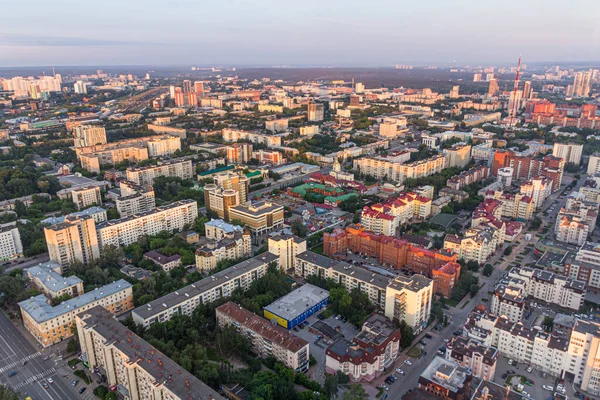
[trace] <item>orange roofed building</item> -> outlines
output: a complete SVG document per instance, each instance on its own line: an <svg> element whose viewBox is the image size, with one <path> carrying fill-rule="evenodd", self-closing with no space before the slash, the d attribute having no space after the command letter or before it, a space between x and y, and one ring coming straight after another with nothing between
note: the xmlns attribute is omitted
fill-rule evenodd
<svg viewBox="0 0 600 400"><path fill-rule="evenodd" d="M384 235L379 235L369 231L363 226L357 224L348 226L343 230L338 228L331 233L324 233L324 255L334 258L344 258L347 251L376 258L380 264L388 265L398 269L407 269L415 273L424 275L434 279L434 291L449 297L460 273L460 266L457 262L457 254L443 250L430 250L401 239Z"/></svg>

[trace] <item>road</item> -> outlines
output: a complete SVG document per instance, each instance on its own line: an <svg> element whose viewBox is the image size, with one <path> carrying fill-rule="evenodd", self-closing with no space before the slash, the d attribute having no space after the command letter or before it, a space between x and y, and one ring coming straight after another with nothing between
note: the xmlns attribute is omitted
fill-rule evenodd
<svg viewBox="0 0 600 400"><path fill-rule="evenodd" d="M518 235L512 243L507 243L487 262L493 265L502 257L502 263L497 266L490 277L479 275L480 281L483 285L475 297L467 301L464 306L465 299L457 306L446 312L451 319L450 325L440 332L430 331L431 339L424 339L425 332L421 333L413 343L417 343L422 337L427 343L425 347L427 355L419 359L409 358L406 354L402 354L394 366L394 370L399 367L404 371L405 375L394 373L399 379L390 387L389 396L390 400L400 399L408 391L415 387L420 375L437 354L437 350L445 344L444 340L453 337L452 332L462 327L473 308L479 304L484 304L482 298L489 297L488 292L493 290L495 284L505 273L506 267L515 260L528 244L533 243L538 239L527 242L524 238L528 228L528 223L522 233ZM562 189L550 196L543 205L542 210L546 210L558 199L562 192ZM514 246L511 253L508 257L503 255L503 249L510 245ZM381 385L386 377L394 371L378 378L374 382L377 386ZM555 204L555 212L544 220L554 219L557 211ZM577 190L583 183L583 177L573 190ZM411 366L402 363L407 359L413 362ZM559 200L558 205L563 205L566 200ZM553 229L552 223L549 230Z"/></svg>
<svg viewBox="0 0 600 400"><path fill-rule="evenodd" d="M64 366L64 361L57 360L56 347L52 347L44 349L33 344L29 338L24 337L25 332L15 326L4 313L0 311L0 383L5 384L20 392L25 396L30 396L34 399L45 399L58 400L75 399L92 400L94 396L90 386L81 396L77 391L83 386L80 382L75 389L71 384L75 378L68 366ZM10 378L8 374L14 370L18 373ZM48 383L47 389L43 388L42 383ZM54 380L52 384L47 382L50 377ZM51 357L47 360L43 360L47 356ZM21 364L26 360L26 366Z"/></svg>
<svg viewBox="0 0 600 400"><path fill-rule="evenodd" d="M49 262L49 257L48 253L43 253L38 255L23 259L19 259L20 263L13 263L15 264L10 263L3 265L5 272L9 272L15 269L24 269L32 267L37 265L41 263Z"/></svg>

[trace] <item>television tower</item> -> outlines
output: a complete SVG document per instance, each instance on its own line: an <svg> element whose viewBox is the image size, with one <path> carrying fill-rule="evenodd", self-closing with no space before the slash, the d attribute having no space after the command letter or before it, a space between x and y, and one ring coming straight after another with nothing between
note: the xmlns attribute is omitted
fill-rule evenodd
<svg viewBox="0 0 600 400"><path fill-rule="evenodd" d="M517 99L517 95L519 84L520 74L521 60L521 56L520 54L518 61L517 69L515 79L513 91L511 92L512 102L511 104L509 98L509 115L508 113L509 121L509 126L513 126L514 120L516 116L519 105Z"/></svg>

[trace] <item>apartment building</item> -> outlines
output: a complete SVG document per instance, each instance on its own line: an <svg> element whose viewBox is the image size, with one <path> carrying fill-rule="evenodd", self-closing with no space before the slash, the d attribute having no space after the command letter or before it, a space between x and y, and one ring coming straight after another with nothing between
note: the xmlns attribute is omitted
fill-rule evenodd
<svg viewBox="0 0 600 400"><path fill-rule="evenodd" d="M265 121L265 129L266 129L274 133L284 132L288 129L289 121L286 117L281 119L274 119Z"/></svg>
<svg viewBox="0 0 600 400"><path fill-rule="evenodd" d="M308 104L307 115L307 120L310 122L319 122L324 120L324 104L310 103Z"/></svg>
<svg viewBox="0 0 600 400"><path fill-rule="evenodd" d="M472 156L475 161L480 163L483 165L491 168L493 165L496 149L492 147L493 141L489 140L472 147Z"/></svg>
<svg viewBox="0 0 600 400"><path fill-rule="evenodd" d="M124 180L119 182L120 192L120 196L115 199L116 207L121 217L125 217L149 211L156 207L155 196L152 186L144 186L135 184L134 182Z"/></svg>
<svg viewBox="0 0 600 400"><path fill-rule="evenodd" d="M241 221L250 232L254 238L273 231L283 226L284 220L284 211L283 206L274 203L263 201L259 201L248 205L240 204L229 208L229 215L230 221L237 220Z"/></svg>
<svg viewBox="0 0 600 400"><path fill-rule="evenodd" d="M446 186L453 189L458 190L465 186L472 184L472 183L484 180L490 177L490 168L486 166L480 165L475 167L471 168L467 171L462 172L458 175L453 176L446 181Z"/></svg>
<svg viewBox="0 0 600 400"><path fill-rule="evenodd" d="M343 229L335 229L332 233L324 233L324 255L335 258L345 257L348 251L376 258L380 264L392 266L397 269L406 269L414 273L421 274L433 279L434 283L434 292L449 297L460 274L460 266L457 262L457 255L443 250L438 251L425 248L402 239L382 235L378 235L368 231L362 225L351 225Z"/></svg>
<svg viewBox="0 0 600 400"><path fill-rule="evenodd" d="M471 339L465 338L459 336L452 338L446 345L446 349L445 358L456 363L460 366L471 369L471 375L480 379L485 380L493 381L494 379L497 361L499 354L497 348L485 346Z"/></svg>
<svg viewBox="0 0 600 400"><path fill-rule="evenodd" d="M156 399L183 400L203 400L207 399L220 400L224 398L182 367L124 326L108 311L103 306L95 306L77 314L75 320L81 350L91 370L101 368L106 376L108 385L115 388L120 396L133 400Z"/></svg>
<svg viewBox="0 0 600 400"><path fill-rule="evenodd" d="M528 195L507 193L500 191L488 191L485 196L486 200L493 199L500 202L499 209L500 211L499 216L524 221L532 220L535 209L533 198Z"/></svg>
<svg viewBox="0 0 600 400"><path fill-rule="evenodd" d="M265 275L270 265L278 265L278 256L268 253L263 253L212 275L199 281L184 287L133 310L132 315L134 322L147 327L156 322L165 322L169 320L175 315L190 315L199 304L207 304L219 299L230 296L235 289L247 290L253 282Z"/></svg>
<svg viewBox="0 0 600 400"><path fill-rule="evenodd" d="M170 155L181 149L181 139L178 137L167 135L169 136L163 136L153 137L146 141L146 145L148 150L148 155L151 157L158 157L163 156Z"/></svg>
<svg viewBox="0 0 600 400"><path fill-rule="evenodd" d="M114 245L118 247L126 246L137 241L141 236L154 235L164 231L173 232L177 230L180 231L187 225L193 224L198 215L198 210L196 201L188 200L182 200L167 205L158 207L146 212L132 215L118 219L103 222L96 227L97 233L97 243L103 247L107 245Z"/></svg>
<svg viewBox="0 0 600 400"><path fill-rule="evenodd" d="M317 125L310 125L308 126L300 127L300 135L303 136L313 136L317 134L319 134L319 126Z"/></svg>
<svg viewBox="0 0 600 400"><path fill-rule="evenodd" d="M378 234L383 234L389 236L395 236L396 230L399 226L409 223L414 220L425 220L431 215L432 199L421 196L411 192L402 194L397 197L391 198L383 203L364 207L361 214L361 223L366 229Z"/></svg>
<svg viewBox="0 0 600 400"><path fill-rule="evenodd" d="M199 243L199 248L195 251L196 269L200 272L209 271L217 267L218 263L223 260L235 260L250 257L252 254L252 250L250 233L244 230L239 226L229 224L222 220L213 220L205 224L206 230L206 237L201 239Z"/></svg>
<svg viewBox="0 0 600 400"><path fill-rule="evenodd" d="M330 374L341 372L349 376L352 382L367 381L369 382L383 374L385 370L391 367L400 354L400 331L389 319L380 314L374 314L365 320L360 331L351 342L343 338L339 339L326 349L326 372Z"/></svg>
<svg viewBox="0 0 600 400"><path fill-rule="evenodd" d="M595 153L589 157L589 159L587 169L587 174L590 175L600 172L600 153Z"/></svg>
<svg viewBox="0 0 600 400"><path fill-rule="evenodd" d="M469 163L471 158L471 145L455 145L450 148L442 150L444 151L442 152L448 156L448 167L457 167L462 168L466 167Z"/></svg>
<svg viewBox="0 0 600 400"><path fill-rule="evenodd" d="M78 210L81 210L91 206L98 206L102 205L102 198L100 188L96 186L89 186L85 187L74 188L71 193L72 200Z"/></svg>
<svg viewBox="0 0 600 400"><path fill-rule="evenodd" d="M138 162L149 159L148 148L133 144L131 145L123 145L99 151L91 152L79 155L79 159L81 163L81 167L86 170L93 173L100 173L101 169L101 166L109 164L115 165L124 161Z"/></svg>
<svg viewBox="0 0 600 400"><path fill-rule="evenodd" d="M235 327L239 333L248 338L254 352L263 358L273 357L289 368L297 372L303 372L308 370L310 354L309 351L309 344L303 339L294 335L286 329L271 322L232 302L228 302L216 308L216 316L217 322L220 327L231 326Z"/></svg>
<svg viewBox="0 0 600 400"><path fill-rule="evenodd" d="M285 234L280 234L280 235L268 237L268 252L279 256L279 265L282 271L286 272L291 269L295 269L296 263L296 256L301 253L305 252L307 249L306 244L306 240L299 238L298 236Z"/></svg>
<svg viewBox="0 0 600 400"><path fill-rule="evenodd" d="M138 185L152 185L155 179L160 176L169 177L175 177L183 179L192 179L194 176L194 169L192 165L192 161L188 159L174 159L160 162L155 165L151 165L143 167L129 167L126 171L127 180L131 181Z"/></svg>
<svg viewBox="0 0 600 400"><path fill-rule="evenodd" d="M550 155L545 156L542 160L530 155L518 155L511 151L497 151L494 156L492 175L496 176L499 168L509 167L513 168L513 179L530 179L542 176L548 178L552 181L552 192L558 191L560 187L564 170L565 161L561 158Z"/></svg>
<svg viewBox="0 0 600 400"><path fill-rule="evenodd" d="M523 317L525 306L525 301L526 297L521 288L500 283L495 287L490 304L490 312L499 316L506 316L511 323L520 322Z"/></svg>
<svg viewBox="0 0 600 400"><path fill-rule="evenodd" d="M241 140L248 140L253 143L263 144L270 148L276 147L280 147L282 144L282 136L278 135L269 135L261 133L236 130L228 128L222 129L222 137L225 142L237 142Z"/></svg>
<svg viewBox="0 0 600 400"><path fill-rule="evenodd" d="M600 292L600 246L598 243L586 242L579 248L574 257L572 255L568 255L565 261L563 273L572 279L584 282L589 290L595 293Z"/></svg>
<svg viewBox="0 0 600 400"><path fill-rule="evenodd" d="M528 180L524 182L520 185L520 194L531 197L534 205L534 209L539 209L543 205L546 200L552 193L552 183L551 179L539 176Z"/></svg>
<svg viewBox="0 0 600 400"><path fill-rule="evenodd" d="M235 143L226 147L226 157L228 164L244 164L248 162L252 157L253 146L249 143L241 142L243 143Z"/></svg>
<svg viewBox="0 0 600 400"><path fill-rule="evenodd" d="M572 376L575 384L580 385L581 390L596 396L600 395L600 324L591 321L577 320L572 330L570 339L568 343L568 355L564 365L564 375L568 374Z"/></svg>
<svg viewBox="0 0 600 400"><path fill-rule="evenodd" d="M285 160L281 152L273 150L264 150L259 150L252 152L252 158L256 159L262 164L266 164L274 166L284 164Z"/></svg>
<svg viewBox="0 0 600 400"><path fill-rule="evenodd" d="M583 144L579 144L571 143L567 144L559 143L554 143L553 152L553 156L563 159L565 163L572 163L578 165L580 165L583 152Z"/></svg>
<svg viewBox="0 0 600 400"><path fill-rule="evenodd" d="M89 215L75 216L74 214L64 217L64 221L44 228L44 232L50 260L54 261L65 267L75 261L78 261L86 264L95 259L99 258L99 242L96 230L96 224L93 217Z"/></svg>
<svg viewBox="0 0 600 400"><path fill-rule="evenodd" d="M567 243L582 245L587 241L588 236L590 233L590 227L586 219L578 215L574 215L562 213L559 213L555 225L554 229L556 240Z"/></svg>
<svg viewBox="0 0 600 400"><path fill-rule="evenodd" d="M52 298L68 295L75 297L84 293L83 281L76 276L72 276L64 277L54 270L57 266L60 268L57 264L51 262L47 264L43 264L26 269L25 272L27 277L33 286L47 297Z"/></svg>
<svg viewBox="0 0 600 400"><path fill-rule="evenodd" d="M23 246L18 228L14 222L0 225L0 261L8 261L23 256Z"/></svg>
<svg viewBox="0 0 600 400"><path fill-rule="evenodd" d="M203 187L206 209L216 213L221 218L227 221L230 221L230 209L235 206L240 204L240 195L238 191L231 189L223 189L214 184L208 184Z"/></svg>
<svg viewBox="0 0 600 400"><path fill-rule="evenodd" d="M76 148L92 146L97 145L102 145L107 143L106 131L104 127L93 125L78 125L73 128L74 139L74 144Z"/></svg>
<svg viewBox="0 0 600 400"><path fill-rule="evenodd" d="M133 306L132 285L126 281L121 279L73 298L53 307L48 301L45 295L41 294L30 298L19 303L24 326L43 347L52 345L72 336L72 328L75 323L75 316L79 313L97 306L103 306L112 314L118 315L130 310Z"/></svg>
<svg viewBox="0 0 600 400"><path fill-rule="evenodd" d="M296 255L296 262L295 275L303 277L313 275L332 279L344 287L348 292L357 289L366 294L370 300L375 306L384 311L385 316L391 320L404 321L416 332L420 332L429 318L433 291L433 280L419 274L408 277L400 276L394 279L345 262L335 260L309 251Z"/></svg>
<svg viewBox="0 0 600 400"><path fill-rule="evenodd" d="M386 178L393 181L402 183L408 178L417 179L438 173L449 166L449 154L439 154L427 159L405 164L366 157L353 160L353 169L360 174L371 175L380 180Z"/></svg>
<svg viewBox="0 0 600 400"><path fill-rule="evenodd" d="M469 397L472 376L466 368L453 361L445 359L439 356L436 356L418 378L418 388L423 391L427 395L432 397L434 396L445 400L456 399L464 399Z"/></svg>
<svg viewBox="0 0 600 400"><path fill-rule="evenodd" d="M235 190L239 195L239 199L241 204L246 203L249 199L249 180L246 176L239 174L231 172L226 172L218 174L213 177L214 183L220 188L227 190Z"/></svg>

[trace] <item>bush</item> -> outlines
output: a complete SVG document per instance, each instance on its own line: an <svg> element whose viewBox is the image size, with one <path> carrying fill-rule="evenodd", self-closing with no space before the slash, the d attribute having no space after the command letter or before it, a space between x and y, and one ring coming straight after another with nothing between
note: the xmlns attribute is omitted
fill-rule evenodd
<svg viewBox="0 0 600 400"><path fill-rule="evenodd" d="M103 386L97 386L93 391L94 395L99 398L102 399L104 399L109 392L109 390L107 387Z"/></svg>
<svg viewBox="0 0 600 400"><path fill-rule="evenodd" d="M85 382L87 384L91 383L91 381L85 371L81 370L76 370L75 372L74 370L74 375L75 375Z"/></svg>

